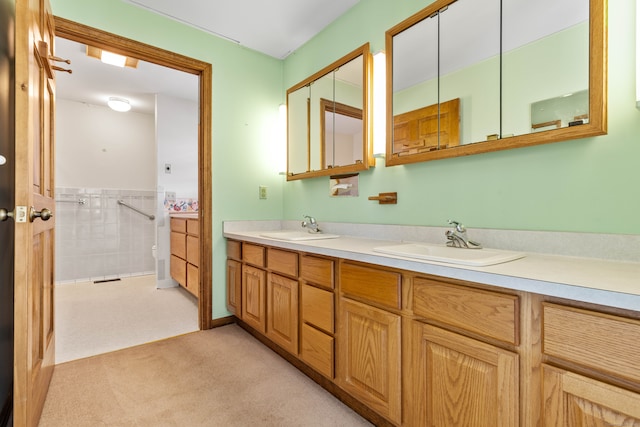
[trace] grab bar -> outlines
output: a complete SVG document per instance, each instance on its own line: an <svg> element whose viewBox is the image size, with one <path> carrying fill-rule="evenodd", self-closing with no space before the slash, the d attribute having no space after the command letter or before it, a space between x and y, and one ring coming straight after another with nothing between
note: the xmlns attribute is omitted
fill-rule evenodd
<svg viewBox="0 0 640 427"><path fill-rule="evenodd" d="M65 200L67 199L56 200L56 202L67 203L77 203L81 205L85 205L87 202L87 200L83 198L79 198L81 199L73 200Z"/></svg>
<svg viewBox="0 0 640 427"><path fill-rule="evenodd" d="M145 216L150 220L154 220L156 216L148 214L142 211L137 208L130 205L129 205L122 200L118 200L118 202L117 203L126 207L144 216Z"/></svg>

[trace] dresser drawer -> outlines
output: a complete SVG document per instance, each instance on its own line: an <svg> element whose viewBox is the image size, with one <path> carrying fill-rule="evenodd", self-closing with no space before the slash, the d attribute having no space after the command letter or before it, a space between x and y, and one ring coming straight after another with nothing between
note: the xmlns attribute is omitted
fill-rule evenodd
<svg viewBox="0 0 640 427"><path fill-rule="evenodd" d="M195 219L187 219L186 222L186 233L192 235L199 236L200 233L199 228L199 220Z"/></svg>
<svg viewBox="0 0 640 427"><path fill-rule="evenodd" d="M200 252L199 238L195 236L187 235L186 238L186 260L190 263L197 267L199 266Z"/></svg>
<svg viewBox="0 0 640 427"><path fill-rule="evenodd" d="M170 236L170 248L171 254L179 257L186 260L186 235L181 233L171 231Z"/></svg>
<svg viewBox="0 0 640 427"><path fill-rule="evenodd" d="M301 311L302 321L313 325L318 328L330 333L334 333L334 293L308 285L304 284L301 287Z"/></svg>
<svg viewBox="0 0 640 427"><path fill-rule="evenodd" d="M321 373L330 378L334 377L333 373L334 349L334 338L308 325L303 323L301 327L301 334L300 357L304 361Z"/></svg>
<svg viewBox="0 0 640 427"><path fill-rule="evenodd" d="M340 288L341 292L347 295L363 298L371 302L379 304L395 309L401 309L401 274L399 273L366 266L345 263L341 264L340 275Z"/></svg>
<svg viewBox="0 0 640 427"><path fill-rule="evenodd" d="M330 289L334 289L334 260L308 255L301 255L300 260L300 275L301 279L319 286Z"/></svg>
<svg viewBox="0 0 640 427"><path fill-rule="evenodd" d="M241 247L242 247L240 242L239 241L231 240L227 240L227 256L228 258L232 258L237 260L241 260Z"/></svg>
<svg viewBox="0 0 640 427"><path fill-rule="evenodd" d="M199 280L200 282L199 268L191 264L187 263L186 266L187 269L186 274L186 289L190 292L197 297L199 296Z"/></svg>
<svg viewBox="0 0 640 427"><path fill-rule="evenodd" d="M276 272L297 278L298 274L298 253L271 248L268 248L267 253L267 267L273 271Z"/></svg>
<svg viewBox="0 0 640 427"><path fill-rule="evenodd" d="M640 321L596 312L553 304L546 302L543 306L543 351L545 355L556 357L610 374L617 377L640 383L640 351L638 351L640 340Z"/></svg>
<svg viewBox="0 0 640 427"><path fill-rule="evenodd" d="M413 289L413 310L415 315L463 329L490 338L517 345L519 341L519 305L517 296L488 291L446 283L424 278L415 278Z"/></svg>
<svg viewBox="0 0 640 427"><path fill-rule="evenodd" d="M177 281L180 285L185 286L187 285L186 261L178 257L171 255L170 260L170 273L171 277Z"/></svg>
<svg viewBox="0 0 640 427"><path fill-rule="evenodd" d="M243 261L256 266L263 267L265 266L265 247L248 243L243 243L242 248L242 256Z"/></svg>
<svg viewBox="0 0 640 427"><path fill-rule="evenodd" d="M170 218L170 230L173 231L181 233L186 233L186 219L178 218L172 218L174 217Z"/></svg>

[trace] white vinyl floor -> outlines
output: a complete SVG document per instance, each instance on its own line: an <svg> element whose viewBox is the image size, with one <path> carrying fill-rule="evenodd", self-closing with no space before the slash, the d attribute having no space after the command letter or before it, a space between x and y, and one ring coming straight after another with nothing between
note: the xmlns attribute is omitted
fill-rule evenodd
<svg viewBox="0 0 640 427"><path fill-rule="evenodd" d="M156 276L150 275L124 278L119 281L100 283L88 282L56 285L55 292L56 364L104 353L171 337L198 330L198 311L196 299L183 288L156 289Z"/></svg>

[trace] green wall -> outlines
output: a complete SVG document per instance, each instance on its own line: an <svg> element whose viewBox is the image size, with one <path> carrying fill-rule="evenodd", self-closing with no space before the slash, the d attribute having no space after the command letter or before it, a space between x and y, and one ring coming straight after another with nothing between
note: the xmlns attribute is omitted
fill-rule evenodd
<svg viewBox="0 0 640 427"><path fill-rule="evenodd" d="M120 1L86 0L51 0L54 15L210 63L213 71L212 133L213 207L213 318L228 315L225 306L225 269L226 247L222 232L222 220L256 219L261 220L282 218L282 179L271 160L278 119L278 105L284 102L283 62ZM268 200L258 200L258 185L268 186Z"/></svg>
<svg viewBox="0 0 640 427"><path fill-rule="evenodd" d="M330 198L328 194L329 178L318 178L284 183L284 218L299 219L304 213L314 215L320 223L328 221L444 226L449 218L458 219L470 227L487 228L629 234L640 234L640 111L635 108L635 8L632 2L609 2L609 35L608 135L526 148L386 168L382 159L378 159L376 167L360 174L360 198ZM363 0L311 41L285 60L284 75L286 88L369 40L373 53L384 48L384 34L386 30L418 10L428 5L431 1ZM397 190L399 200L397 205L381 205L367 200L367 196Z"/></svg>

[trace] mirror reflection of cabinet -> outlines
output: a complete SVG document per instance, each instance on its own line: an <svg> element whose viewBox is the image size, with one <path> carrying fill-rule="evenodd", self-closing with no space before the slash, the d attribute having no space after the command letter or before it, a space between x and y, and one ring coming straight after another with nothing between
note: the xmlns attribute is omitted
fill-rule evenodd
<svg viewBox="0 0 640 427"><path fill-rule="evenodd" d="M287 180L291 180L355 172L368 169L373 162L372 149L369 143L370 129L369 113L371 65L369 49L369 44L365 44L307 79L292 87L287 91L288 129L287 138L288 154Z"/></svg>
<svg viewBox="0 0 640 427"><path fill-rule="evenodd" d="M392 89L387 95L387 166L460 156L606 134L606 0L539 0L535 2L520 0L439 0L387 31L386 38L388 87ZM435 132L430 134L432 141L419 147L402 143L404 129L398 128L399 119L429 108L436 109ZM457 144L451 141L452 128L451 113L446 106L455 100L459 103L459 140Z"/></svg>

